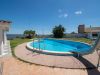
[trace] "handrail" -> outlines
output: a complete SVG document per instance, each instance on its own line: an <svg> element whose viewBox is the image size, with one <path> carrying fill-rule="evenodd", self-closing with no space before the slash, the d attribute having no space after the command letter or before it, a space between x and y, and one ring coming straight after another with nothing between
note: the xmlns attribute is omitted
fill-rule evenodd
<svg viewBox="0 0 100 75"><path fill-rule="evenodd" d="M38 41L39 43L39 51L40 49L40 37Z"/></svg>
<svg viewBox="0 0 100 75"><path fill-rule="evenodd" d="M98 34L98 37L96 41L95 42L95 43L91 49L94 50L98 50L100 47L100 31Z"/></svg>

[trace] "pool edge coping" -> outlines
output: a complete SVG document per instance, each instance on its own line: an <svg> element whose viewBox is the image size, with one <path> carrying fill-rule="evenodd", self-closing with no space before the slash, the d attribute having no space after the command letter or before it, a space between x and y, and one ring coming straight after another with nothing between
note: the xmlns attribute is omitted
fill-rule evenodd
<svg viewBox="0 0 100 75"><path fill-rule="evenodd" d="M54 51L50 51L39 49L34 48L29 45L33 42L28 42L26 46L29 50L34 51L40 52L48 54L74 54L71 52L60 52ZM37 40L36 39L36 41L37 41Z"/></svg>

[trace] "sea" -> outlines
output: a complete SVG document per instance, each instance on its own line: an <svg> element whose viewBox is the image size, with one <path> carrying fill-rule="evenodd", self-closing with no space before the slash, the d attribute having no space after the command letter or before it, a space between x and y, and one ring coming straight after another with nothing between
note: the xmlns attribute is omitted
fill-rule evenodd
<svg viewBox="0 0 100 75"><path fill-rule="evenodd" d="M10 40L17 38L21 38L25 36L22 34L7 34L7 39Z"/></svg>

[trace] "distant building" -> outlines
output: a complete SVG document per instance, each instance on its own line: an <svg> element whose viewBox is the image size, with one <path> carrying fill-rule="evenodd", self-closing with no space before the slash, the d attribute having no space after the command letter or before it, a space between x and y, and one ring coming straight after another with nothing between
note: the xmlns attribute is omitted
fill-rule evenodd
<svg viewBox="0 0 100 75"><path fill-rule="evenodd" d="M78 28L78 33L87 35L87 37L92 39L93 38L97 37L99 32L100 32L100 27L90 27L92 26L88 27L85 27L84 23L83 25L79 25Z"/></svg>
<svg viewBox="0 0 100 75"><path fill-rule="evenodd" d="M85 33L85 25L83 24L84 25L79 25L78 28L78 33L82 33L81 34Z"/></svg>

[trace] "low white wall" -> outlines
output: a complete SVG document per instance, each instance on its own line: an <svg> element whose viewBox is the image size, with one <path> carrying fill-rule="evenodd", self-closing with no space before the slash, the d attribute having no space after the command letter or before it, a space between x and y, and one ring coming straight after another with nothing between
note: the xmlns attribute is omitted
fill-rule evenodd
<svg viewBox="0 0 100 75"><path fill-rule="evenodd" d="M6 34L3 30L0 30L0 55L2 55L5 50L5 46L7 45L7 41Z"/></svg>
<svg viewBox="0 0 100 75"><path fill-rule="evenodd" d="M3 38L3 34L2 36L3 32L4 31L0 30L0 56L2 53L2 48Z"/></svg>

